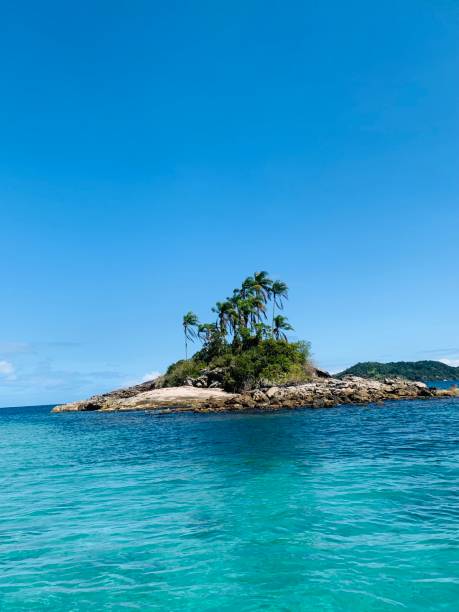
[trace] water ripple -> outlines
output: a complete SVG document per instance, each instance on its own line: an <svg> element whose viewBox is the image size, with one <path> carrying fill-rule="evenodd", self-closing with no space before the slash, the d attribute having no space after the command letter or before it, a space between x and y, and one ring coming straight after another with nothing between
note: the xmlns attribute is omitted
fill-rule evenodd
<svg viewBox="0 0 459 612"><path fill-rule="evenodd" d="M50 415L48 408L0 410L0 610L274 610L363 611L410 610L454 611L459 600L459 399L432 402L391 402L382 407L343 407L264 414L226 415L156 415L151 413Z"/></svg>

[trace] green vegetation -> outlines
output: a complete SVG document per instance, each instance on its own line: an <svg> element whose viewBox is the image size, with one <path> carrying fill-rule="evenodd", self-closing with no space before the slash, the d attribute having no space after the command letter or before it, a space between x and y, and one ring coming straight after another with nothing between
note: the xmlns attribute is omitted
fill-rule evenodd
<svg viewBox="0 0 459 612"><path fill-rule="evenodd" d="M400 377L411 380L425 381L444 380L459 380L459 367L453 367L438 361L426 360L427 361L407 362L402 361L398 362L383 363L375 362L366 362L358 363L337 375L339 377L350 375L359 376L364 378L381 379L388 377Z"/></svg>
<svg viewBox="0 0 459 612"><path fill-rule="evenodd" d="M229 391L243 391L265 382L278 384L305 381L311 377L310 355L309 344L305 342L289 343L287 333L293 329L286 317L275 312L283 309L285 301L288 297L288 286L282 281L274 281L270 279L267 272L261 271L245 279L240 288L234 290L232 295L223 302L219 302L212 308L216 321L207 323L199 322L198 317L191 311L184 316L182 322L185 341L185 359L171 365L165 374L163 385L168 386L175 386L184 384L188 378L196 378L209 371L218 372L222 386ZM188 342L201 342L201 349L188 360ZM271 325L267 323L269 302L273 301Z"/></svg>
<svg viewBox="0 0 459 612"><path fill-rule="evenodd" d="M164 386L171 387L179 386L183 385L186 379L192 377L190 378L198 377L206 366L205 363L198 360L191 359L189 360L181 360L169 366L164 378Z"/></svg>
<svg viewBox="0 0 459 612"><path fill-rule="evenodd" d="M198 324L198 320L195 314L190 311L184 315L182 325L183 325L185 340L185 350L186 360L188 357L188 340L194 341L196 337L196 328Z"/></svg>

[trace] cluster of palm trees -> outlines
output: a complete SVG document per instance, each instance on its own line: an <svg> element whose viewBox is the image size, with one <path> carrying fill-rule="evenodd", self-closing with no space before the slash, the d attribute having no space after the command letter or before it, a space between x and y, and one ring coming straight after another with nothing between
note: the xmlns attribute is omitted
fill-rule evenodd
<svg viewBox="0 0 459 612"><path fill-rule="evenodd" d="M286 332L293 329L286 318L280 314L276 314L276 310L283 310L284 300L288 298L288 287L283 281L270 279L266 271L256 272L244 280L240 288L234 290L233 295L222 302L218 302L212 310L216 315L216 323L200 323L197 316L191 311L183 316L183 326L185 338L185 353L188 360L188 341L194 342L197 338L206 346L214 339L218 338L226 342L231 341L234 347L239 347L249 340L273 338L287 341ZM271 324L268 324L268 304L272 300Z"/></svg>

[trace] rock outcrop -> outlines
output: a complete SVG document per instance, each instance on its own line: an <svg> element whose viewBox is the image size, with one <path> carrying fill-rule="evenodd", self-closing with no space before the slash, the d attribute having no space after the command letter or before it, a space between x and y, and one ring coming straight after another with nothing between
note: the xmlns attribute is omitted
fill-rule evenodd
<svg viewBox="0 0 459 612"><path fill-rule="evenodd" d="M343 379L328 377L317 378L310 382L296 385L262 387L242 394L227 393L218 387L218 381L201 380L201 385L195 383L179 387L161 388L161 378L132 387L93 397L90 399L54 407L53 412L78 411L118 411L151 409L180 410L191 410L205 412L255 409L268 410L287 408L312 407L314 408L335 406L339 404L365 404L381 402L387 400L430 398L449 396L459 396L458 389L440 390L427 387L424 383L389 378L379 381L350 376Z"/></svg>

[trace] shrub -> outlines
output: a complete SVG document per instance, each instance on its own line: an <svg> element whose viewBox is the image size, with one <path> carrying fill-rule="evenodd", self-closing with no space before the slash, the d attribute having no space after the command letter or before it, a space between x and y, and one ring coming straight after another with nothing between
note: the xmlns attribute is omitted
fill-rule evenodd
<svg viewBox="0 0 459 612"><path fill-rule="evenodd" d="M301 382L309 379L311 375L309 361L309 346L304 343L297 343L289 344L281 340L268 339L241 353L225 356L226 363L219 363L227 368L224 379L224 386L226 390L240 392L253 388L262 384L281 384Z"/></svg>
<svg viewBox="0 0 459 612"><path fill-rule="evenodd" d="M202 350L195 354L191 359L178 361L169 367L164 377L163 386L167 387L183 385L187 378L199 377L204 369L222 368L223 372L223 385L226 390L232 392L243 392L261 385L297 383L306 381L311 378L310 353L309 344L304 342L291 343L271 338L259 341L255 344L242 350L237 350L230 346L220 347L217 355L209 359L209 354Z"/></svg>
<svg viewBox="0 0 459 612"><path fill-rule="evenodd" d="M193 358L188 360L181 360L169 366L164 377L163 386L168 387L180 386L184 384L187 378L199 376L202 370L207 365L203 362Z"/></svg>

